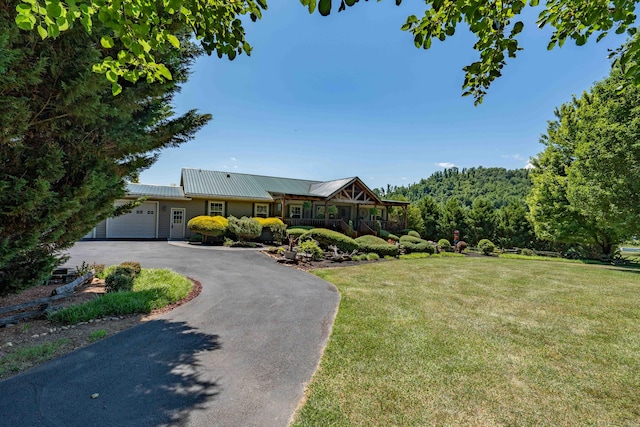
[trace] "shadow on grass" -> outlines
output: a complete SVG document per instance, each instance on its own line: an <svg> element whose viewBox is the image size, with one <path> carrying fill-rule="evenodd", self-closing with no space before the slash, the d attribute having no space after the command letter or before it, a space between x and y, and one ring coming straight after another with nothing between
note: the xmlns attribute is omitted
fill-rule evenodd
<svg viewBox="0 0 640 427"><path fill-rule="evenodd" d="M219 336L202 333L181 322L154 320L115 335L0 383L0 425L18 425L41 426L47 425L82 426L154 426L179 425L185 422L190 412L204 409L219 394L219 387L207 368L200 363L197 356L220 349Z"/></svg>

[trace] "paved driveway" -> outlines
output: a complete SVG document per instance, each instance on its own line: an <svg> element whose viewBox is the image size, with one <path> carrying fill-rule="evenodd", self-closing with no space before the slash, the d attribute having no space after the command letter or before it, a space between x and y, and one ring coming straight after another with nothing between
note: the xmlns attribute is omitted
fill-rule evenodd
<svg viewBox="0 0 640 427"><path fill-rule="evenodd" d="M0 426L158 426L286 426L302 397L304 386L311 378L329 334L340 296L333 285L311 275L275 263L272 259L252 250L230 250L181 246L163 242L79 242L69 251L72 257L68 265L79 265L82 261L112 264L124 261L140 261L144 267L167 267L199 280L204 288L199 297L157 319L121 333L0 383ZM91 399L92 393L99 393L99 398Z"/></svg>

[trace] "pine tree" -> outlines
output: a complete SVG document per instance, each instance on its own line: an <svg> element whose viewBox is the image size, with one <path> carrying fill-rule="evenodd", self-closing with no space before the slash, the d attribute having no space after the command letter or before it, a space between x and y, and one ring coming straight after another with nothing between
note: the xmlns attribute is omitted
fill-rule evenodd
<svg viewBox="0 0 640 427"><path fill-rule="evenodd" d="M14 23L17 1L12 0L0 7L0 205L0 295L34 285L43 280L60 260L60 251L70 246L84 235L98 222L114 213L113 201L125 194L125 181L151 165L162 148L178 145L192 137L211 117L191 111L180 117L175 117L168 104L187 75L189 67L199 51L183 37L181 49L161 52L162 61L171 69L174 79L163 83L148 84L141 81L128 87L117 97L112 96L110 83L102 76L91 71L91 65L107 55L116 55L118 46L107 50L100 46L101 28L97 25L90 36L81 27L68 30L56 39L41 40L36 33L20 31Z"/></svg>

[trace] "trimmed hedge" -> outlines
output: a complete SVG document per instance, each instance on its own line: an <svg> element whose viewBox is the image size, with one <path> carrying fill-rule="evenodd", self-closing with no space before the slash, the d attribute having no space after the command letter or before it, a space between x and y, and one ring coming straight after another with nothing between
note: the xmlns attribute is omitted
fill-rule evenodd
<svg viewBox="0 0 640 427"><path fill-rule="evenodd" d="M484 255L488 255L494 252L495 248L495 245L490 240L486 239L481 239L478 244L478 248L481 250Z"/></svg>
<svg viewBox="0 0 640 427"><path fill-rule="evenodd" d="M367 235L356 238L355 241L359 244L361 252L370 253L374 253L381 257L388 256L396 256L399 254L399 250L398 246L390 244L383 239L375 236L370 235Z"/></svg>
<svg viewBox="0 0 640 427"><path fill-rule="evenodd" d="M431 254L435 253L435 247L432 243L422 239L407 235L403 235L405 236L400 237L400 245L404 248L406 253L423 252Z"/></svg>
<svg viewBox="0 0 640 427"><path fill-rule="evenodd" d="M274 217L264 218L258 217L253 218L263 226L263 230L269 230L272 235L274 240L280 242L284 239L287 226L281 219Z"/></svg>
<svg viewBox="0 0 640 427"><path fill-rule="evenodd" d="M262 225L257 219L243 216L239 219L233 216L228 217L229 224L228 229L233 234L241 241L249 241L260 236L262 231Z"/></svg>
<svg viewBox="0 0 640 427"><path fill-rule="evenodd" d="M341 233L323 228L315 228L308 231L300 236L299 241L301 243L307 240L313 239L317 241L320 246L324 249L328 249L329 246L334 245L340 250L344 252L350 252L356 249L359 249L359 244L353 239Z"/></svg>
<svg viewBox="0 0 640 427"><path fill-rule="evenodd" d="M421 238L420 234L417 231L411 230L407 233L407 235L412 237Z"/></svg>
<svg viewBox="0 0 640 427"><path fill-rule="evenodd" d="M448 240L443 238L438 241L438 247L440 251L445 252L450 252L451 250L451 244Z"/></svg>
<svg viewBox="0 0 640 427"><path fill-rule="evenodd" d="M286 230L286 234L287 236L291 236L294 238L296 238L308 232L310 230L305 229L295 228L289 228Z"/></svg>
<svg viewBox="0 0 640 427"><path fill-rule="evenodd" d="M227 219L221 216L198 216L188 220L187 227L191 232L198 233L204 236L221 236L226 233L229 223Z"/></svg>

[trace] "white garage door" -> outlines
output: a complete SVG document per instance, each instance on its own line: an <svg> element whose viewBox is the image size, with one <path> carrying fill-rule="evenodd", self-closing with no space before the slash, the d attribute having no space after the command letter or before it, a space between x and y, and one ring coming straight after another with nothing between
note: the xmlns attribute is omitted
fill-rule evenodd
<svg viewBox="0 0 640 427"><path fill-rule="evenodd" d="M145 202L128 213L117 217L107 219L107 238L157 238L157 202ZM116 205L120 205L125 202L116 202Z"/></svg>

